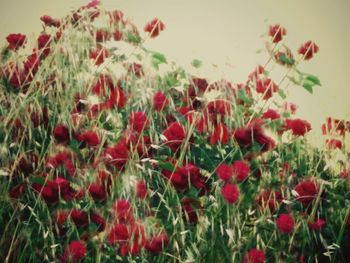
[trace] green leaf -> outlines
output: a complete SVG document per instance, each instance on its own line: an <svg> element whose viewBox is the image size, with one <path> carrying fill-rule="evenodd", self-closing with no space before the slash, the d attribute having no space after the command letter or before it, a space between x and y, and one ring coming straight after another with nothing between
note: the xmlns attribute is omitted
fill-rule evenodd
<svg viewBox="0 0 350 263"><path fill-rule="evenodd" d="M311 82L316 85L321 86L321 84L319 78L313 75L309 75L306 77L306 81L307 80Z"/></svg>
<svg viewBox="0 0 350 263"><path fill-rule="evenodd" d="M278 93L282 99L286 99L287 97L284 91L280 89L279 88Z"/></svg>
<svg viewBox="0 0 350 263"><path fill-rule="evenodd" d="M128 32L127 35L127 39L128 41L133 43L135 44L139 44L141 42L141 38L138 36L130 32Z"/></svg>
<svg viewBox="0 0 350 263"><path fill-rule="evenodd" d="M278 58L279 61L285 64L290 65L294 65L295 61L293 58L288 58L285 54L281 54Z"/></svg>
<svg viewBox="0 0 350 263"><path fill-rule="evenodd" d="M41 176L37 176L35 177L31 177L30 181L33 183L39 184L41 185L45 185L45 179Z"/></svg>
<svg viewBox="0 0 350 263"><path fill-rule="evenodd" d="M294 77L289 77L288 75L288 79L294 84L297 85L301 85L301 84L300 80L298 80Z"/></svg>
<svg viewBox="0 0 350 263"><path fill-rule="evenodd" d="M164 55L164 54L158 52L154 52L152 56L153 59L158 61L158 64L165 63L167 63L167 61Z"/></svg>
<svg viewBox="0 0 350 263"><path fill-rule="evenodd" d="M307 90L308 92L312 94L313 92L313 85L314 87L313 83L307 82L306 81L303 85L303 88Z"/></svg>
<svg viewBox="0 0 350 263"><path fill-rule="evenodd" d="M170 163L164 162L158 162L158 166L163 169L166 170L171 171L171 172L175 171L175 167Z"/></svg>
<svg viewBox="0 0 350 263"><path fill-rule="evenodd" d="M247 97L245 91L242 89L238 89L238 93L237 94L239 99L243 101L248 104L251 104L252 102L252 100Z"/></svg>
<svg viewBox="0 0 350 263"><path fill-rule="evenodd" d="M197 59L194 59L191 63L192 66L196 68L198 68L202 66L202 61Z"/></svg>

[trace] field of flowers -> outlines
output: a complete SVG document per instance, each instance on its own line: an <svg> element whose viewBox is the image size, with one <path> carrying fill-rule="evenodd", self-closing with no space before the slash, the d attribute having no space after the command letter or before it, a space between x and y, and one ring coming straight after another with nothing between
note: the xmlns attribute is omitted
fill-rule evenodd
<svg viewBox="0 0 350 263"><path fill-rule="evenodd" d="M350 155L344 142L350 131L350 121L328 118L322 127L325 145L317 148L308 143L307 134L313 128L308 121L294 117L298 106L288 102L285 87L304 88L307 93L321 85L319 78L300 69L301 63L312 63L320 50L314 41L306 41L298 47L289 47L285 41L287 30L279 24L269 26L266 38L269 60L254 68L244 83L233 83L223 80L209 82L205 76L194 76L167 60L164 54L145 48L144 43L159 38L167 26L156 17L140 30L119 10L109 11L100 6L99 1L95 0L59 20L46 15L40 18L44 29L33 42L22 34L10 34L1 49L0 69L0 262L239 262L248 263L281 262L350 262ZM272 79L269 69L272 64L285 72L279 80ZM200 67L200 61L193 61L193 67Z"/></svg>

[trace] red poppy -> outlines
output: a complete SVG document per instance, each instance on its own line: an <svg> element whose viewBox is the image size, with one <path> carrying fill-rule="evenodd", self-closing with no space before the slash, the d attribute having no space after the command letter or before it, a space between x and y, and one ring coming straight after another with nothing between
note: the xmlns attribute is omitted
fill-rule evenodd
<svg viewBox="0 0 350 263"><path fill-rule="evenodd" d="M309 222L308 225L311 230L316 231L320 231L324 228L326 227L326 221L320 218L318 219L314 222Z"/></svg>
<svg viewBox="0 0 350 263"><path fill-rule="evenodd" d="M306 180L301 182L300 182L296 185L295 190L298 194L297 200L305 207L312 203L313 200L317 197L319 190L318 186L311 180Z"/></svg>
<svg viewBox="0 0 350 263"><path fill-rule="evenodd" d="M276 120L274 119L279 119L281 116L277 111L272 109L269 109L263 113L262 118L267 119Z"/></svg>
<svg viewBox="0 0 350 263"><path fill-rule="evenodd" d="M70 217L71 219L77 227L82 228L87 227L89 223L89 221L88 214L84 211L76 209L73 209L70 214Z"/></svg>
<svg viewBox="0 0 350 263"><path fill-rule="evenodd" d="M250 168L246 161L241 161L237 160L239 161L235 161L232 166L233 170L233 173L237 181L240 182L244 181L247 177L250 171Z"/></svg>
<svg viewBox="0 0 350 263"><path fill-rule="evenodd" d="M311 41L307 41L299 48L298 53L302 55L305 60L308 60L312 58L314 54L318 53L319 49L319 48L315 43Z"/></svg>
<svg viewBox="0 0 350 263"><path fill-rule="evenodd" d="M144 112L132 112L129 118L129 124L131 127L131 129L139 133L140 133L144 130L146 130L149 126L150 122Z"/></svg>
<svg viewBox="0 0 350 263"><path fill-rule="evenodd" d="M264 252L261 250L255 249L257 248L252 248L244 255L244 259L243 257L242 263L264 263L266 259Z"/></svg>
<svg viewBox="0 0 350 263"><path fill-rule="evenodd" d="M40 18L40 19L46 26L51 27L58 27L56 28L60 27L61 24L59 20L55 19L50 16L46 15L45 15L41 17Z"/></svg>
<svg viewBox="0 0 350 263"><path fill-rule="evenodd" d="M274 25L270 25L269 30L269 36L272 37L272 41L273 43L277 43L281 41L284 35L286 35L287 32L286 29L278 24Z"/></svg>
<svg viewBox="0 0 350 263"><path fill-rule="evenodd" d="M127 242L130 236L129 237L129 232L126 225L118 223L119 224L115 224L113 228L111 230L108 236L108 240L111 245L116 244L123 244Z"/></svg>
<svg viewBox="0 0 350 263"><path fill-rule="evenodd" d="M49 55L50 51L51 36L43 33L43 34L40 35L37 40L38 44L38 49L40 52L41 57L45 58Z"/></svg>
<svg viewBox="0 0 350 263"><path fill-rule="evenodd" d="M158 36L160 32L164 30L165 28L165 24L157 18L154 18L154 19L147 23L145 27L144 26L144 31L150 33L150 36L153 38Z"/></svg>
<svg viewBox="0 0 350 263"><path fill-rule="evenodd" d="M95 38L96 42L103 42L107 41L111 39L112 35L109 31L105 30L104 30L100 29L102 30L97 30L95 34Z"/></svg>
<svg viewBox="0 0 350 263"><path fill-rule="evenodd" d="M97 66L103 63L108 56L109 56L109 52L104 48L98 48L94 50L90 50L89 54L89 58L93 60Z"/></svg>
<svg viewBox="0 0 350 263"><path fill-rule="evenodd" d="M76 136L76 140L81 143L82 143L81 146L83 148L87 146L91 147L95 147L99 145L100 141L100 140L96 132L92 131L88 131L81 133L77 135Z"/></svg>
<svg viewBox="0 0 350 263"><path fill-rule="evenodd" d="M268 78L263 78L265 79L257 79L256 82L256 89L257 93L259 93L263 94L263 99L266 100L267 100L272 97L273 93L278 91L278 86L272 80Z"/></svg>
<svg viewBox="0 0 350 263"><path fill-rule="evenodd" d="M153 97L153 106L155 110L159 112L163 110L168 106L169 102L164 93L160 91L159 91L155 93Z"/></svg>
<svg viewBox="0 0 350 263"><path fill-rule="evenodd" d="M311 124L305 120L303 120L298 118L296 119L286 119L285 124L286 131L287 130L291 130L293 135L299 136L303 136L308 132L311 130Z"/></svg>
<svg viewBox="0 0 350 263"><path fill-rule="evenodd" d="M172 122L167 129L163 131L163 134L167 139L166 145L174 151L177 151L180 147L186 136L186 134L185 130L181 124L182 123L176 122Z"/></svg>
<svg viewBox="0 0 350 263"><path fill-rule="evenodd" d="M333 139L328 139L326 140L326 144L329 149L335 149L337 148L341 150L342 148L342 141L341 141L337 139L331 138Z"/></svg>
<svg viewBox="0 0 350 263"><path fill-rule="evenodd" d="M293 217L289 214L280 214L276 221L277 226L281 233L286 234L288 234L292 232L294 228L294 221Z"/></svg>
<svg viewBox="0 0 350 263"><path fill-rule="evenodd" d="M66 262L75 262L84 259L85 256L87 252L86 244L82 241L71 241L69 245L66 247L63 259Z"/></svg>
<svg viewBox="0 0 350 263"><path fill-rule="evenodd" d="M224 199L225 199L227 203L232 204L237 202L240 194L239 191L238 187L236 185L228 183L226 183L222 188L221 193Z"/></svg>
<svg viewBox="0 0 350 263"><path fill-rule="evenodd" d="M233 174L233 167L230 165L228 165L224 163L220 165L219 166L216 170L216 174L218 175L221 180L225 181L229 181Z"/></svg>
<svg viewBox="0 0 350 263"><path fill-rule="evenodd" d="M223 144L224 145L228 143L230 138L230 134L228 129L226 125L219 123L214 129L214 131L212 135L210 137L210 144L213 145L217 143Z"/></svg>
<svg viewBox="0 0 350 263"><path fill-rule="evenodd" d="M16 50L17 49L21 47L25 44L27 38L25 37L27 36L19 33L17 34L9 34L6 38L6 39L8 43L8 49Z"/></svg>
<svg viewBox="0 0 350 263"><path fill-rule="evenodd" d="M129 201L124 199L119 199L115 202L114 207L115 213L117 221L121 223L129 222L133 222L134 220L133 208L132 207Z"/></svg>
<svg viewBox="0 0 350 263"><path fill-rule="evenodd" d="M169 242L169 239L166 233L160 233L156 235L147 240L146 243L145 248L150 252L155 254L159 254L164 248L168 246Z"/></svg>

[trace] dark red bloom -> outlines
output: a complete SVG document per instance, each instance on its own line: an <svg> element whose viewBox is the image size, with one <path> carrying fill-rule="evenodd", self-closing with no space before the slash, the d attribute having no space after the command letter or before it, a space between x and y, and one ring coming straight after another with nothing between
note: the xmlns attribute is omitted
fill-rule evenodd
<svg viewBox="0 0 350 263"><path fill-rule="evenodd" d="M164 93L160 91L159 91L155 93L153 97L153 106L156 111L158 111L158 112L163 110L168 106L169 102Z"/></svg>
<svg viewBox="0 0 350 263"><path fill-rule="evenodd" d="M333 139L328 139L326 140L326 144L329 149L335 149L337 148L341 150L342 148L342 141L341 141L337 139L331 138Z"/></svg>
<svg viewBox="0 0 350 263"><path fill-rule="evenodd" d="M307 60L311 59L312 58L314 54L318 53L319 49L319 48L315 43L311 41L307 41L299 48L298 53L302 55L303 55L304 59Z"/></svg>
<svg viewBox="0 0 350 263"><path fill-rule="evenodd" d="M298 118L293 120L291 119L286 119L285 123L285 127L287 130L291 130L293 135L299 136L303 136L308 132L311 130L311 124L305 120L303 120Z"/></svg>
<svg viewBox="0 0 350 263"><path fill-rule="evenodd" d="M226 183L222 188L221 193L223 197L226 201L227 203L232 204L237 202L240 194L239 191L238 187L234 184Z"/></svg>
<svg viewBox="0 0 350 263"><path fill-rule="evenodd" d="M76 138L78 142L82 143L82 145L81 147L89 146L90 147L94 147L99 145L100 141L100 140L96 132L92 131L87 131L77 135L76 134Z"/></svg>
<svg viewBox="0 0 350 263"><path fill-rule="evenodd" d="M100 232L104 231L104 230L106 226L106 222L104 218L98 214L94 212L90 214L90 218L92 222L96 224L97 228L98 231Z"/></svg>
<svg viewBox="0 0 350 263"><path fill-rule="evenodd" d="M294 228L294 221L293 217L289 214L280 214L276 221L277 226L281 233L286 234L288 234L292 232Z"/></svg>
<svg viewBox="0 0 350 263"><path fill-rule="evenodd" d="M38 48L40 52L41 57L46 58L49 54L50 52L51 36L47 34L45 34L44 33L40 35L37 40L38 44Z"/></svg>
<svg viewBox="0 0 350 263"><path fill-rule="evenodd" d="M320 231L324 228L326 227L326 221L320 218L318 219L314 222L311 223L310 221L308 224L309 228L314 231Z"/></svg>
<svg viewBox="0 0 350 263"><path fill-rule="evenodd" d="M26 190L27 189L27 185L25 184L19 184L11 188L11 190L9 192L9 196L12 198L17 199L21 197Z"/></svg>
<svg viewBox="0 0 350 263"><path fill-rule="evenodd" d="M133 63L129 65L128 69L128 73L131 73L138 77L144 76L144 73L142 65L138 63Z"/></svg>
<svg viewBox="0 0 350 263"><path fill-rule="evenodd" d="M85 256L87 252L86 244L82 241L71 241L69 245L69 246L66 247L63 259L65 263L66 262L76 262L82 260Z"/></svg>
<svg viewBox="0 0 350 263"><path fill-rule="evenodd" d="M25 44L26 40L26 35L24 35L19 33L17 34L11 34L6 37L6 39L8 43L8 49L16 50L17 49L21 47Z"/></svg>
<svg viewBox="0 0 350 263"><path fill-rule="evenodd" d="M132 222L134 219L133 209L129 201L124 199L119 199L115 202L114 207L115 212L118 222Z"/></svg>
<svg viewBox="0 0 350 263"><path fill-rule="evenodd" d="M128 160L128 158L129 152L127 147L124 142L120 142L112 147L108 147L105 151L104 153L104 157L106 158L107 163L113 166L119 170L123 170Z"/></svg>
<svg viewBox="0 0 350 263"><path fill-rule="evenodd" d="M110 17L110 21L113 23L118 23L122 21L124 16L123 12L119 10L115 10L109 13Z"/></svg>
<svg viewBox="0 0 350 263"><path fill-rule="evenodd" d="M126 225L125 224L121 224L117 223L119 224L115 224L108 236L108 240L111 245L118 243L118 244L122 244L127 242L129 238L129 232Z"/></svg>
<svg viewBox="0 0 350 263"><path fill-rule="evenodd" d="M129 124L133 130L139 133L143 132L142 131L147 129L150 123L145 113L143 112L132 112L129 118Z"/></svg>
<svg viewBox="0 0 350 263"><path fill-rule="evenodd" d="M89 57L90 59L94 60L94 61L97 66L103 63L108 56L109 56L109 52L104 48L98 48L94 50L90 50Z"/></svg>
<svg viewBox="0 0 350 263"><path fill-rule="evenodd" d="M259 93L263 94L263 99L266 100L267 100L272 97L273 93L278 91L278 86L272 80L268 78L263 78L265 79L257 79L256 82L256 89L257 93Z"/></svg>
<svg viewBox="0 0 350 263"><path fill-rule="evenodd" d="M266 259L265 256L264 252L261 250L257 250L259 249L252 248L246 253L242 261L242 263L264 263Z"/></svg>
<svg viewBox="0 0 350 263"><path fill-rule="evenodd" d="M226 165L228 164L223 163L216 169L216 173L219 177L221 180L225 181L229 181L233 174L233 167L230 165Z"/></svg>
<svg viewBox="0 0 350 263"><path fill-rule="evenodd" d="M45 15L41 17L40 16L40 20L47 26L52 27L50 26L54 27L58 27L56 28L60 27L60 21L51 17L52 16Z"/></svg>
<svg viewBox="0 0 350 263"><path fill-rule="evenodd" d="M70 176L74 176L75 170L75 169L74 165L72 161L72 157L70 153L68 152L59 152L59 153L52 157L48 157L46 161L46 165L48 168L52 168L55 169L60 166L63 166L66 170Z"/></svg>
<svg viewBox="0 0 350 263"><path fill-rule="evenodd" d="M183 215L184 213L184 220L191 224L197 224L198 220L198 216L196 211L194 207L197 205L198 205L198 201L189 198L185 198L181 200Z"/></svg>
<svg viewBox="0 0 350 263"><path fill-rule="evenodd" d="M163 131L163 134L167 139L166 145L174 151L177 151L180 147L182 143L186 137L186 132L181 123L177 122L172 122L167 129Z"/></svg>
<svg viewBox="0 0 350 263"><path fill-rule="evenodd" d="M83 228L88 226L89 222L88 214L84 211L76 209L73 209L70 214L70 217L71 219L77 227Z"/></svg>
<svg viewBox="0 0 350 263"><path fill-rule="evenodd" d="M96 43L97 42L104 42L110 40L112 36L110 32L106 30L97 30L95 34Z"/></svg>
<svg viewBox="0 0 350 263"><path fill-rule="evenodd" d="M141 199L142 200L146 198L147 194L147 183L146 185L145 181L141 180L136 183L136 193L137 197Z"/></svg>
<svg viewBox="0 0 350 263"><path fill-rule="evenodd" d="M240 160L236 161L235 161L232 166L233 170L233 173L237 181L240 182L244 181L247 177L250 171L250 168L248 164L244 161L238 161Z"/></svg>
<svg viewBox="0 0 350 263"><path fill-rule="evenodd" d="M274 119L279 119L281 117L279 113L275 110L271 109L268 109L268 110L264 112L262 118L267 119L276 120Z"/></svg>
<svg viewBox="0 0 350 263"><path fill-rule="evenodd" d="M281 193L277 191L265 190L266 191L262 191L258 197L256 199L257 204L263 208L269 208L270 212L274 212L282 201L282 195Z"/></svg>
<svg viewBox="0 0 350 263"><path fill-rule="evenodd" d="M164 248L168 246L169 242L169 238L168 238L167 234L163 233L159 233L148 240L146 242L145 248L150 252L155 254L159 254Z"/></svg>
<svg viewBox="0 0 350 263"><path fill-rule="evenodd" d="M262 151L264 152L272 149L275 147L275 143L273 139L265 135L265 134L262 127L263 123L263 121L259 119L255 119L257 120L254 120L249 124L244 127L236 129L234 133L234 137L240 146L247 147L251 147L255 141L256 142L259 143L262 147Z"/></svg>
<svg viewBox="0 0 350 263"><path fill-rule="evenodd" d="M318 186L312 181L311 180L307 180L298 183L295 188L295 190L298 194L297 200L305 207L306 207L317 197L319 190Z"/></svg>
<svg viewBox="0 0 350 263"><path fill-rule="evenodd" d="M231 106L229 101L221 100L216 100L208 103L207 107L207 111L210 117L214 124L221 122L223 122L225 116L230 116L231 114Z"/></svg>
<svg viewBox="0 0 350 263"><path fill-rule="evenodd" d="M281 41L284 35L286 35L287 32L286 29L278 24L274 25L270 25L269 30L269 36L272 37L272 41L273 43L277 43Z"/></svg>
<svg viewBox="0 0 350 263"><path fill-rule="evenodd" d="M219 123L215 128L213 133L210 137L210 144L213 145L217 143L223 144L224 145L228 143L230 138L229 130L228 129L226 125Z"/></svg>
<svg viewBox="0 0 350 263"><path fill-rule="evenodd" d="M147 23L145 27L144 26L144 31L150 33L150 36L153 38L158 36L160 32L164 30L165 28L165 24L157 18L154 18L154 19Z"/></svg>
<svg viewBox="0 0 350 263"><path fill-rule="evenodd" d="M106 200L107 194L106 190L104 186L105 185L103 185L99 183L92 183L88 188L88 190L92 198L96 201L102 201Z"/></svg>
<svg viewBox="0 0 350 263"><path fill-rule="evenodd" d="M113 33L113 38L115 41L119 41L122 40L123 36L123 33L121 31L117 30Z"/></svg>
<svg viewBox="0 0 350 263"><path fill-rule="evenodd" d="M54 137L57 141L59 143L65 143L69 141L70 137L69 131L68 127L62 124L55 126L53 133Z"/></svg>

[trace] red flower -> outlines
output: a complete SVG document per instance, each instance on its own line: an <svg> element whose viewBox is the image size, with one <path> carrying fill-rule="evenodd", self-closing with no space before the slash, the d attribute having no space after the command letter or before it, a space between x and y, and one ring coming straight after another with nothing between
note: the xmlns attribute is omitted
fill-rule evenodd
<svg viewBox="0 0 350 263"><path fill-rule="evenodd" d="M58 125L54 128L53 135L54 133L54 138L56 139L58 143L65 143L69 141L70 137L69 133L69 129L65 125L61 124L62 125Z"/></svg>
<svg viewBox="0 0 350 263"><path fill-rule="evenodd" d="M262 191L258 197L256 199L257 204L264 208L269 208L270 211L273 212L275 211L281 202L283 198L282 199L282 195L280 192L268 190L264 190L266 191Z"/></svg>
<svg viewBox="0 0 350 263"><path fill-rule="evenodd" d="M198 220L198 217L196 211L193 207L195 205L199 202L197 201L189 198L185 198L181 200L183 215L184 213L184 220L191 224L197 224Z"/></svg>
<svg viewBox="0 0 350 263"><path fill-rule="evenodd" d="M233 167L230 165L226 165L228 164L222 163L216 170L216 172L220 179L224 181L229 181L232 176L233 172Z"/></svg>
<svg viewBox="0 0 350 263"><path fill-rule="evenodd" d="M144 28L144 31L150 33L150 36L153 38L158 36L160 32L164 30L165 28L165 24L163 22L156 18L155 17L152 21L148 22Z"/></svg>
<svg viewBox="0 0 350 263"><path fill-rule="evenodd" d="M117 30L113 33L113 38L115 41L119 41L122 40L123 36L123 33L121 31Z"/></svg>
<svg viewBox="0 0 350 263"><path fill-rule="evenodd" d="M224 145L228 143L230 138L230 135L228 129L226 125L219 123L215 128L213 133L210 137L210 144L213 145L217 143L220 143Z"/></svg>
<svg viewBox="0 0 350 263"><path fill-rule="evenodd" d="M131 205L128 200L123 199L119 199L115 202L114 207L114 208L118 222L131 222L134 220L133 209Z"/></svg>
<svg viewBox="0 0 350 263"><path fill-rule="evenodd" d="M45 15L41 17L40 18L40 19L46 26L51 27L51 26L54 27L58 27L56 28L60 27L60 21L51 17L52 16Z"/></svg>
<svg viewBox="0 0 350 263"><path fill-rule="evenodd" d="M288 234L292 232L294 228L294 221L293 217L289 214L280 214L276 221L277 226L281 233L286 234Z"/></svg>
<svg viewBox="0 0 350 263"><path fill-rule="evenodd" d="M314 182L310 180L306 180L298 183L295 188L295 190L298 194L300 196L296 199L305 207L307 207L317 196L319 191L318 187Z"/></svg>
<svg viewBox="0 0 350 263"><path fill-rule="evenodd" d="M115 244L117 243L122 244L127 242L129 238L129 232L126 225L124 224L115 224L108 236L108 240L111 245Z"/></svg>
<svg viewBox="0 0 350 263"><path fill-rule="evenodd" d="M89 57L91 59L95 61L95 63L97 66L103 63L105 59L109 56L109 52L104 48L98 48L94 50L90 50Z"/></svg>
<svg viewBox="0 0 350 263"><path fill-rule="evenodd" d="M158 235L154 236L150 239L146 241L145 249L154 254L159 254L167 245L168 247L169 240L167 234L163 233L159 233Z"/></svg>
<svg viewBox="0 0 350 263"><path fill-rule="evenodd" d="M153 106L155 110L159 112L162 111L168 106L169 102L164 93L160 91L159 91L155 93L153 97Z"/></svg>
<svg viewBox="0 0 350 263"><path fill-rule="evenodd" d="M137 63L133 63L129 65L128 69L128 73L131 73L138 77L140 77L144 75L143 68L141 64Z"/></svg>
<svg viewBox="0 0 350 263"><path fill-rule="evenodd" d="M143 112L132 112L129 118L129 124L133 130L139 133L140 133L144 130L147 129L150 123L150 122L147 118L146 114Z"/></svg>
<svg viewBox="0 0 350 263"><path fill-rule="evenodd" d="M8 49L16 50L17 49L21 47L25 44L26 40L26 35L24 35L19 33L17 34L11 34L6 37L6 39L8 43Z"/></svg>
<svg viewBox="0 0 350 263"><path fill-rule="evenodd" d="M123 16L124 16L123 12L119 10L115 10L109 13L110 19L111 22L114 23L118 23L122 21L123 20Z"/></svg>
<svg viewBox="0 0 350 263"><path fill-rule="evenodd" d="M252 248L246 253L242 261L242 263L264 263L266 259L265 256L264 252L261 250L257 250L259 249Z"/></svg>
<svg viewBox="0 0 350 263"><path fill-rule="evenodd" d="M90 214L91 221L95 223L97 226L97 230L100 232L104 231L106 224L106 222L104 218L98 214L94 212Z"/></svg>
<svg viewBox="0 0 350 263"><path fill-rule="evenodd" d="M247 177L250 171L250 168L248 164L244 161L235 161L232 166L233 170L233 172L238 182L240 182L244 181Z"/></svg>
<svg viewBox="0 0 350 263"><path fill-rule="evenodd" d="M186 136L186 134L185 130L179 122L172 122L167 129L163 131L163 134L167 139L166 145L174 151L177 151L180 147L182 143Z"/></svg>
<svg viewBox="0 0 350 263"><path fill-rule="evenodd" d="M257 79L256 82L256 89L257 93L259 93L263 94L264 98L262 99L267 100L272 97L273 93L278 91L278 86L272 80L268 78L263 78L265 79Z"/></svg>
<svg viewBox="0 0 350 263"><path fill-rule="evenodd" d="M303 55L304 59L307 60L311 59L315 53L316 54L319 50L319 48L314 42L310 41L308 41L305 43L299 48L298 53L302 55Z"/></svg>
<svg viewBox="0 0 350 263"><path fill-rule="evenodd" d="M81 260L85 257L87 251L86 244L82 241L71 241L69 245L69 246L66 247L64 255L64 258L63 258L65 262L75 262Z"/></svg>
<svg viewBox="0 0 350 263"><path fill-rule="evenodd" d="M223 121L225 116L230 116L231 114L231 106L229 101L221 100L216 100L208 103L207 108L210 118L213 122L215 124L219 122Z"/></svg>
<svg viewBox="0 0 350 263"><path fill-rule="evenodd" d="M105 151L104 155L106 158L107 163L113 166L119 170L123 170L128 160L128 149L125 143L121 142L112 147L108 147Z"/></svg>
<svg viewBox="0 0 350 263"><path fill-rule="evenodd" d="M105 185L103 185L99 183L92 183L88 188L88 190L92 198L96 201L102 201L106 200L107 194L106 190L104 186Z"/></svg>
<svg viewBox="0 0 350 263"><path fill-rule="evenodd" d="M136 184L136 193L137 197L141 199L142 200L146 198L147 194L147 183L146 185L145 181L138 181Z"/></svg>
<svg viewBox="0 0 350 263"><path fill-rule="evenodd" d="M326 142L327 147L330 149L335 149L337 148L341 150L342 148L342 142L340 140L336 139L327 139Z"/></svg>
<svg viewBox="0 0 350 263"><path fill-rule="evenodd" d="M284 35L286 35L287 32L285 28L277 24L275 25L270 25L269 30L269 36L273 37L272 38L272 42L274 43L277 43L281 41Z"/></svg>
<svg viewBox="0 0 350 263"><path fill-rule="evenodd" d="M109 31L103 30L97 30L95 36L96 42L104 42L110 40L112 35L111 34Z"/></svg>
<svg viewBox="0 0 350 263"><path fill-rule="evenodd" d="M40 53L43 58L45 58L49 55L50 51L50 48L51 36L47 34L42 34L38 37L37 41L38 43L38 49L39 49L41 53Z"/></svg>
<svg viewBox="0 0 350 263"><path fill-rule="evenodd" d="M281 117L279 113L275 110L271 109L268 109L265 113L264 111L262 118L267 119L276 120L274 119L279 119Z"/></svg>
<svg viewBox="0 0 350 263"><path fill-rule="evenodd" d="M227 203L232 204L237 202L240 194L237 186L233 184L227 183L222 188L221 193L223 197L226 201Z"/></svg>
<svg viewBox="0 0 350 263"><path fill-rule="evenodd" d="M311 130L311 124L305 120L303 120L298 118L298 119L291 120L293 119L286 119L285 126L287 130L292 130L292 134L298 136L303 136L308 132Z"/></svg>
<svg viewBox="0 0 350 263"><path fill-rule="evenodd" d="M312 223L308 223L309 228L314 231L321 231L325 226L326 228L326 221L320 218L318 219L314 222Z"/></svg>
<svg viewBox="0 0 350 263"><path fill-rule="evenodd" d="M88 226L89 221L87 213L81 210L75 209L73 209L70 214L70 217L71 219L77 227L83 228L87 226Z"/></svg>
<svg viewBox="0 0 350 263"><path fill-rule="evenodd" d="M81 147L85 147L86 145L90 147L94 147L99 145L100 141L100 140L97 134L93 131L87 131L77 135L76 138L80 143L82 143Z"/></svg>

